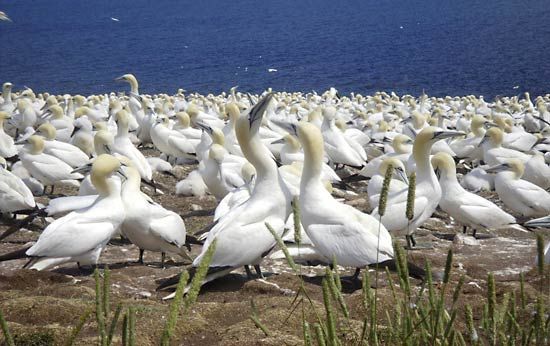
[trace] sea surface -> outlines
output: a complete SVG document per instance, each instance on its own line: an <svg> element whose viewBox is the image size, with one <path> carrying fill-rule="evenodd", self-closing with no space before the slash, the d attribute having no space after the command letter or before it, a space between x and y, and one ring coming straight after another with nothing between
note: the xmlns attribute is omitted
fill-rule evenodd
<svg viewBox="0 0 550 346"><path fill-rule="evenodd" d="M309 0L234 0L230 1L122 0L1 0L0 6L14 22L0 22L0 82L12 81L16 90L28 86L39 92L86 94L128 90L127 85L114 82L114 78L126 73L135 73L143 93L175 92L178 88L205 93L218 93L236 85L243 91L259 92L268 87L279 90L320 92L334 86L342 93L357 92L366 94L381 90L417 95L424 91L435 96L476 94L491 98L500 95L515 95L529 90L533 96L550 92L550 0L425 0L410 1L368 0L347 1Z"/></svg>

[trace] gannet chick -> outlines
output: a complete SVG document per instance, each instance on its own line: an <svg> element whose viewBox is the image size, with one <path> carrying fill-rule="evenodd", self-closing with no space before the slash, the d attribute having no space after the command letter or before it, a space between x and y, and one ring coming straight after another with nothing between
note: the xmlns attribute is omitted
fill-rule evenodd
<svg viewBox="0 0 550 346"><path fill-rule="evenodd" d="M254 181L256 173L255 168L250 163L246 162L242 167L241 171L241 175L244 181L243 185L232 190L222 199L218 205L215 210L214 217L214 221L218 220L221 217L226 214L232 209L241 204L245 202L250 196L254 187Z"/></svg>
<svg viewBox="0 0 550 346"><path fill-rule="evenodd" d="M290 213L290 209L276 165L267 148L258 136L259 128L266 109L273 96L269 93L249 111L241 115L237 123L236 132L239 143L246 158L254 167L257 173L255 186L249 199L220 218L215 225L209 232L200 255L193 261L193 268L198 266L212 241L216 238L216 247L205 282L218 278L241 266L254 265L259 275L259 265L263 259L276 244L275 240L264 224L268 222L279 235L283 234L285 221ZM161 282L159 289L171 286L179 281L179 275Z"/></svg>
<svg viewBox="0 0 550 346"><path fill-rule="evenodd" d="M462 179L461 184L464 188L470 191L476 192L483 191L494 191L494 176L487 173L484 169L480 167L476 167L468 173L464 175Z"/></svg>
<svg viewBox="0 0 550 346"><path fill-rule="evenodd" d="M379 205L379 200L383 185L385 175L387 170L390 165L394 168L394 176L399 179L392 178L389 186L388 195L408 188L408 179L405 171L405 167L402 161L394 157L386 157L379 167L379 174L373 176L370 180L367 187L367 192L369 200L369 205L373 208Z"/></svg>
<svg viewBox="0 0 550 346"><path fill-rule="evenodd" d="M430 162L429 155L433 144L442 139L465 135L461 132L440 130L434 127L426 127L417 134L413 147L413 156L416 166L416 183L414 209L414 215L413 219L409 221L406 216L407 189L388 195L387 208L386 212L382 218L382 222L389 231L397 235L406 234L407 242L410 248L415 246L415 242L412 236L417 227L423 224L434 212L441 198L442 192ZM378 211L378 206L371 214L377 219L379 218Z"/></svg>
<svg viewBox="0 0 550 346"><path fill-rule="evenodd" d="M452 157L445 153L437 153L431 160L433 166L436 172L439 176L439 181L442 191L442 196L439 205L447 214L463 225L472 228L474 237L477 230L487 229L490 230L505 227L516 223L515 218L502 210L496 205L490 201L482 197L467 191L458 183L456 176L456 168L455 163Z"/></svg>
<svg viewBox="0 0 550 346"><path fill-rule="evenodd" d="M4 111L0 111L0 156L4 158L9 158L17 155L17 149L15 145L12 137L4 132L4 122L12 118L8 113Z"/></svg>
<svg viewBox="0 0 550 346"><path fill-rule="evenodd" d="M314 124L304 123L299 123L296 127L298 137L304 150L305 159L300 188L300 197L299 201L303 228L313 243L316 251L326 258L335 259L339 265L358 268L362 268L370 264L386 261L394 257L391 236L384 226L371 216L363 213L352 207L336 201L325 188L320 178L323 159L323 137L320 130Z"/></svg>
<svg viewBox="0 0 550 346"><path fill-rule="evenodd" d="M204 197L208 192L208 188L204 182L201 175L198 170L192 170L186 178L180 181L176 185L176 195Z"/></svg>
<svg viewBox="0 0 550 346"><path fill-rule="evenodd" d="M44 137L44 153L55 157L66 163L73 168L79 167L88 163L89 157L77 147L71 144L56 140L56 131L55 127L48 123L44 123L38 127L37 132L40 135Z"/></svg>
<svg viewBox="0 0 550 346"><path fill-rule="evenodd" d="M25 168L31 176L35 178L45 186L52 186L52 194L55 185L64 184L77 185L79 184L75 180L83 178L82 174L76 173L72 173L73 168L63 161L51 155L46 154L43 152L45 144L43 139L39 136L33 135L26 140L27 143L20 153L20 158Z"/></svg>
<svg viewBox="0 0 550 346"><path fill-rule="evenodd" d="M545 190L530 182L521 179L524 172L524 164L518 159L509 159L506 163L502 163L487 169L487 173L497 173L495 180L495 189L499 197L507 207L514 212L526 217L535 216L541 216L550 214L550 194Z"/></svg>
<svg viewBox="0 0 550 346"><path fill-rule="evenodd" d="M164 263L165 253L175 254L183 257L188 258L183 247L185 245L186 233L185 225L181 217L174 212L166 209L141 192L140 188L141 182L141 178L138 171L134 168L131 160L122 160L127 164L123 169L127 178L123 183L121 195L125 210L125 217L121 227L121 233L140 249L140 254L138 262L143 264L143 254L144 250L153 251L162 253L161 265L164 267Z"/></svg>
<svg viewBox="0 0 550 346"><path fill-rule="evenodd" d="M32 193L22 180L7 170L6 160L0 156L0 213L10 213L34 208L36 204Z"/></svg>

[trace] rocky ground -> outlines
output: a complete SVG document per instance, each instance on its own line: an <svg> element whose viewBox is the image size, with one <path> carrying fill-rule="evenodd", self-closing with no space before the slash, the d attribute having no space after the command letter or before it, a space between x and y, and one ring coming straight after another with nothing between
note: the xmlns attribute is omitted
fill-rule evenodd
<svg viewBox="0 0 550 346"><path fill-rule="evenodd" d="M301 281L283 261L266 260L262 266L267 278L249 280L241 270L204 286L197 302L185 316L180 316L173 344L198 345L300 345L302 335L302 312L291 312L291 305ZM492 232L493 237L482 239L461 236L461 227L455 224L442 212L437 212L417 234L418 242L432 244L432 249L408 251L408 259L421 267L428 259L436 271L442 271L448 249L452 247L454 254L452 281L456 282L461 274L466 277L459 304L472 304L475 312L481 310L485 293L487 273L494 272L497 284L497 296L513 290L519 290L519 272L526 272L526 295L532 299L541 288L550 294L550 282L542 282L533 269L536 249L534 233L508 229ZM22 269L24 259L0 263L0 307L13 334L21 341L36 339L53 340L55 344L63 343L86 309L94 305L94 278L89 272L79 271L73 263L48 272L38 272ZM108 246L102 256L102 263L111 269L111 295L113 308L118 302L136 307L137 345L158 345L170 304L162 299L166 292L155 292L156 280L179 273L186 264L179 258L172 259L163 270L160 266L160 254L146 252L144 265L137 264L138 248L115 239ZM174 187L177 180L171 176L157 175L163 194L151 194L153 198L164 206L184 215L197 210L208 210L216 207L214 198L183 197L175 195ZM309 314L315 308L322 312L321 283L324 267L302 267L302 275L306 289L313 301ZM35 240L46 224L39 219L27 229L23 229L0 243L0 255L15 250L26 243ZM362 321L364 312L361 302L361 287L344 281L345 298L350 307L353 320ZM393 302L385 272L380 272L377 285L380 311L391 308ZM97 333L95 320L92 316L80 334L77 344L87 345L96 343ZM199 231L211 222L211 215L185 218L188 235ZM369 208L365 193L352 194L337 192L348 203L366 212ZM259 319L268 329L267 335L252 322L251 300L257 305ZM183 178L192 168L174 170L179 179ZM12 221L3 219L0 232L5 231ZM55 193L74 194L74 190L62 189ZM421 281L413 280L416 291L420 288ZM196 255L201 249L193 245L192 255ZM354 269L348 268L343 275L351 275ZM359 183L354 186L360 190L365 184ZM46 203L48 198L42 197L39 202ZM494 194L484 194L494 200ZM117 333L115 343L121 343Z"/></svg>

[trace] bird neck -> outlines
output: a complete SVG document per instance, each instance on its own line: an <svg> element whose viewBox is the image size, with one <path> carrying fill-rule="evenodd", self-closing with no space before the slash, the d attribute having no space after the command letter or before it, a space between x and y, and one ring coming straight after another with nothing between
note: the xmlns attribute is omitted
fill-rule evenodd
<svg viewBox="0 0 550 346"><path fill-rule="evenodd" d="M413 157L415 161L416 165L416 169L417 181L422 181L429 180L438 182L434 172L430 160L430 153L433 143L429 142L420 143L416 141L413 147Z"/></svg>
<svg viewBox="0 0 550 346"><path fill-rule="evenodd" d="M100 197L107 197L120 195L120 183L119 185L120 179L117 177L105 177L104 175L96 174L92 171L91 175L90 175L92 183L96 189Z"/></svg>
<svg viewBox="0 0 550 346"><path fill-rule="evenodd" d="M321 179L320 180L322 169L323 159L324 153L322 140L319 144L319 141L307 140L302 143L304 154L304 161L302 175L302 183L306 184L315 181L320 183Z"/></svg>
<svg viewBox="0 0 550 346"><path fill-rule="evenodd" d="M247 141L239 142L242 151L246 159L253 165L256 170L257 177L255 189L262 185L262 182L277 180L277 167L275 161L271 158L271 154L256 133Z"/></svg>

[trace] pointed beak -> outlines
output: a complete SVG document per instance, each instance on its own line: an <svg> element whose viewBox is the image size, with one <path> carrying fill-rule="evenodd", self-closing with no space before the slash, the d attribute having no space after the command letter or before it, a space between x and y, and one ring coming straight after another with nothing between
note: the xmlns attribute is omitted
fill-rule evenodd
<svg viewBox="0 0 550 346"><path fill-rule="evenodd" d="M71 173L80 173L84 175L84 174L88 174L91 170L92 166L92 163L89 163L80 167L75 168Z"/></svg>
<svg viewBox="0 0 550 346"><path fill-rule="evenodd" d="M402 169L397 169L395 170L399 178L408 185L409 183L408 177Z"/></svg>
<svg viewBox="0 0 550 346"><path fill-rule="evenodd" d="M485 125L489 128L495 127L499 127L496 123L492 122L486 122Z"/></svg>
<svg viewBox="0 0 550 346"><path fill-rule="evenodd" d="M297 137L297 128L295 124L294 123L278 121L279 120L271 120L272 123L278 126L284 130L288 132L292 135Z"/></svg>
<svg viewBox="0 0 550 346"><path fill-rule="evenodd" d="M209 126L205 124L200 122L196 122L197 127L198 127L209 134L211 134L213 133L213 129Z"/></svg>
<svg viewBox="0 0 550 346"><path fill-rule="evenodd" d="M463 136L467 135L463 132L457 131L438 131L434 133L434 138L438 139L438 140L455 137Z"/></svg>
<svg viewBox="0 0 550 346"><path fill-rule="evenodd" d="M538 228L536 227L545 228L550 228L550 216L547 216L543 217L531 220L524 223L524 226Z"/></svg>
<svg viewBox="0 0 550 346"><path fill-rule="evenodd" d="M123 169L122 168L122 167L118 169L117 172L119 174L125 179L128 179L127 175L125 174Z"/></svg>
<svg viewBox="0 0 550 346"><path fill-rule="evenodd" d="M71 133L70 137L73 137L78 130L80 130L80 127L76 126L74 126L73 131Z"/></svg>
<svg viewBox="0 0 550 346"><path fill-rule="evenodd" d="M114 79L116 81L125 81L125 77L123 76L121 76Z"/></svg>
<svg viewBox="0 0 550 346"><path fill-rule="evenodd" d="M509 167L509 165L505 163L506 164L502 164L490 167L485 170L488 173L496 173L506 171Z"/></svg>
<svg viewBox="0 0 550 346"><path fill-rule="evenodd" d="M264 98L254 105L250 111L248 116L249 122L250 127L252 128L253 124L262 119L266 111L269 104L273 98L273 93L268 93Z"/></svg>
<svg viewBox="0 0 550 346"><path fill-rule="evenodd" d="M281 138L270 143L273 144L284 144L285 140L284 138L285 137Z"/></svg>

